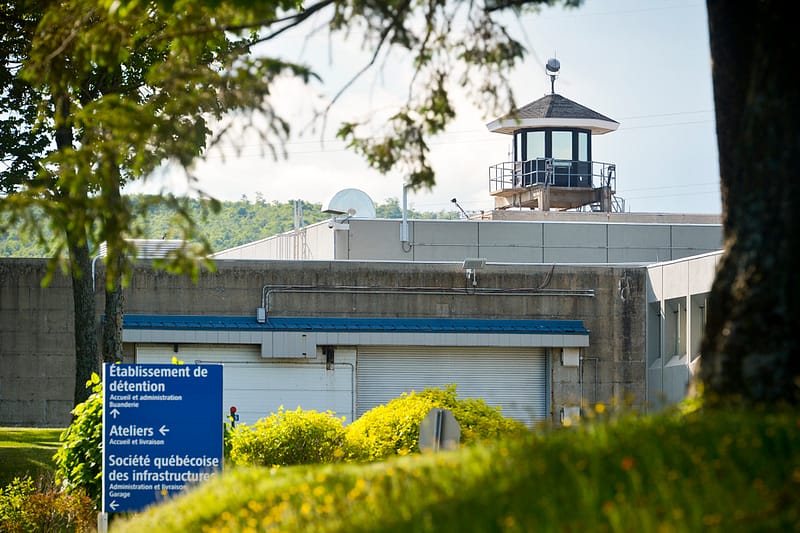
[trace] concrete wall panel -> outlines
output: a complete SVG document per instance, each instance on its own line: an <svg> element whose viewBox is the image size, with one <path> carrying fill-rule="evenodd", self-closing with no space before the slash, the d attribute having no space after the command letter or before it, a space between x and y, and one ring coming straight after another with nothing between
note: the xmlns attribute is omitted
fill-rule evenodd
<svg viewBox="0 0 800 533"><path fill-rule="evenodd" d="M716 251L722 249L723 245L722 240L722 228L718 225L671 225L672 242L672 246L674 250L674 259L697 255Z"/></svg>
<svg viewBox="0 0 800 533"><path fill-rule="evenodd" d="M544 241L544 223L525 223L486 221L480 223L478 228L480 243L481 247L488 246L496 246L501 247L510 246L530 248L541 248Z"/></svg>
<svg viewBox="0 0 800 533"><path fill-rule="evenodd" d="M648 217L634 214L614 214L549 212L524 222L507 213L495 212L496 220L408 220L408 243L400 242L401 219L351 219L329 228L329 222L324 222L220 252L218 258L242 259L328 260L333 259L366 260L459 261L471 254L495 262L552 262L556 261L587 263L662 262L716 250L721 247L721 226L713 223L686 223L691 219L713 220L717 217L691 217L676 215L652 216ZM506 220L499 219L501 214L511 217Z"/></svg>
<svg viewBox="0 0 800 533"><path fill-rule="evenodd" d="M364 260L378 257L384 260L411 260L415 250L403 246L400 241L400 221L394 220L362 220L354 219L349 222L349 231L340 230L344 233L349 233L347 256L343 254L345 250L337 250L337 258L344 258L354 260ZM415 226L409 223L409 236L413 235L412 231L416 230Z"/></svg>
<svg viewBox="0 0 800 533"><path fill-rule="evenodd" d="M690 274L688 282L688 288L689 294L700 294L709 292L713 282L721 255L718 253L713 253L696 258L690 261Z"/></svg>
<svg viewBox="0 0 800 533"><path fill-rule="evenodd" d="M202 272L196 284L186 277L155 271L144 263L137 265L125 296L128 314L202 315L253 315L262 302L264 288L276 290L270 300L270 313L280 316L466 317L506 319L579 319L590 332L586 354L599 359L599 391L629 392L638 405L644 406L644 314L645 269L638 267L489 264L478 272L478 288L502 291L492 294L476 294L466 285L465 273L460 264L436 263L329 261L248 261L229 260L217 262L217 272ZM27 293L31 301L48 301L54 311L46 313L31 313L28 320L20 322L13 311L18 304L3 300L4 312L0 314L0 425L39 425L62 426L68 424L74 380L74 351L71 314L71 293L65 280L56 289L41 289L40 282L46 260L0 260L4 295ZM551 387L552 410L556 418L561 406L575 401L575 373L566 369ZM314 287L368 286L397 289L389 294L315 291ZM454 293L415 292L420 288L443 289ZM96 313L102 313L103 295L98 291ZM287 287L310 287L307 291L291 292ZM171 346L170 332L165 332L163 342ZM566 291L554 296L546 290ZM520 296L519 289L533 291ZM133 353L131 345L126 345L126 353ZM598 399L608 401L600 392Z"/></svg>
<svg viewBox="0 0 800 533"><path fill-rule="evenodd" d="M573 247L580 248L605 248L607 243L607 225L583 224L578 223L560 224L553 223L544 225L544 245L548 247L559 248Z"/></svg>
<svg viewBox="0 0 800 533"><path fill-rule="evenodd" d="M662 269L663 271L663 298L668 299L683 297L688 294L689 264L687 261L676 261L664 265Z"/></svg>
<svg viewBox="0 0 800 533"><path fill-rule="evenodd" d="M625 248L638 249L669 249L671 246L671 226L663 225L652 225L608 224L608 239L609 247L613 249Z"/></svg>

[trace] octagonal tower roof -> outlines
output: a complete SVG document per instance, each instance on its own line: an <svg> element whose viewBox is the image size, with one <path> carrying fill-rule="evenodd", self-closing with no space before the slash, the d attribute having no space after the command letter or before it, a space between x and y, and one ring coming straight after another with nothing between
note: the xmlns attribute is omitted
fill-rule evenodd
<svg viewBox="0 0 800 533"><path fill-rule="evenodd" d="M603 134L616 130L619 126L618 122L599 113L558 94L549 94L487 124L487 128L493 132L511 134L520 129L527 128L544 128L549 127L578 128L589 129L593 135Z"/></svg>

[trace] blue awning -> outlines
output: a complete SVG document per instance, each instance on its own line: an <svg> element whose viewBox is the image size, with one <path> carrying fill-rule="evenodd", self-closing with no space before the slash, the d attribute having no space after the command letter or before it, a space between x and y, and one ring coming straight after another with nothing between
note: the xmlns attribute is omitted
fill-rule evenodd
<svg viewBox="0 0 800 533"><path fill-rule="evenodd" d="M147 315L125 314L123 326L126 330L254 331L307 331L382 332L458 333L556 334L567 335L589 335L581 320L475 319L453 318L428 318L302 317L268 317L264 323L259 323L254 316L159 315Z"/></svg>

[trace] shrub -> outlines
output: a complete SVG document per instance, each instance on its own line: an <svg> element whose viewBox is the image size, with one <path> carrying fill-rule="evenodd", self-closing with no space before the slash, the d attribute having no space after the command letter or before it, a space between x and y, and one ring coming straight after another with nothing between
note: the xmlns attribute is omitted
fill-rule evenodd
<svg viewBox="0 0 800 533"><path fill-rule="evenodd" d="M502 416L501 407L489 406L482 398L471 398L457 399L456 385L449 385L445 389L431 388L423 390L420 395L430 399L436 407L448 409L452 412L460 427L461 433L460 444L469 445L474 444L480 441L491 441L527 432L528 428L520 421Z"/></svg>
<svg viewBox="0 0 800 533"><path fill-rule="evenodd" d="M522 438L506 439L453 452L394 458L383 463L334 465L289 469L275 475L265 468L240 468L212 479L183 498L175 498L115 524L114 533L151 531L182 533L188 531L299 531L404 533L409 532L589 532L800 531L800 409L778 410L773 407L768 411L738 412L731 408L680 415L674 413L600 418L571 427L529 432Z"/></svg>
<svg viewBox="0 0 800 533"><path fill-rule="evenodd" d="M0 531L6 532L19 531L25 531L17 528L26 528L28 524L25 514L26 498L35 491L33 481L29 477L21 478L15 477L12 482L5 486L0 493Z"/></svg>
<svg viewBox="0 0 800 533"><path fill-rule="evenodd" d="M347 427L348 450L351 459L360 460L380 460L393 455L402 455L419 452L419 438L420 424L432 408L443 408L451 410L461 429L461 443L467 445L483 440L492 440L525 432L526 428L521 422L503 417L498 408L490 407L482 399L457 399L456 385L449 385L445 389L429 388L422 391L405 394L367 412Z"/></svg>
<svg viewBox="0 0 800 533"><path fill-rule="evenodd" d="M342 419L336 418L331 411L323 413L312 410L305 411L299 408L293 411L287 411L282 408L278 412L259 420L251 426L241 424L231 431L231 460L234 464L270 466L327 463L342 460L344 456L345 436Z"/></svg>
<svg viewBox="0 0 800 533"><path fill-rule="evenodd" d="M0 492L0 531L7 533L21 533L45 531L73 531L77 532L92 531L95 513L93 501L80 490L76 490L72 493L59 492L51 487L47 489L37 489L32 479L28 477L22 479L16 478Z"/></svg>
<svg viewBox="0 0 800 533"><path fill-rule="evenodd" d="M54 456L56 467L56 480L67 493L82 492L92 500L97 508L100 507L102 488L102 384L98 375L95 372L85 386L93 391L87 400L73 408L73 422L60 436L61 446Z"/></svg>
<svg viewBox="0 0 800 533"><path fill-rule="evenodd" d="M418 445L420 424L431 408L438 407L433 400L420 394L413 392L392 400L386 404L378 406L365 413L347 427L347 437L349 444L350 458L356 460L379 460L395 454L402 455L420 451Z"/></svg>

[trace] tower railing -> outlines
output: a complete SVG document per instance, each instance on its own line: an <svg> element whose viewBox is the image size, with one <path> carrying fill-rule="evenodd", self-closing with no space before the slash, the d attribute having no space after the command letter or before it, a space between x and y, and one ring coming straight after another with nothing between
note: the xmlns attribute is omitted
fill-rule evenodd
<svg viewBox="0 0 800 533"><path fill-rule="evenodd" d="M537 158L533 160L504 162L489 167L489 182L490 194L509 190L522 189L538 185L547 185L561 187L596 188L603 187L610 187L611 191L616 191L616 164L594 161L579 161L548 158Z"/></svg>

